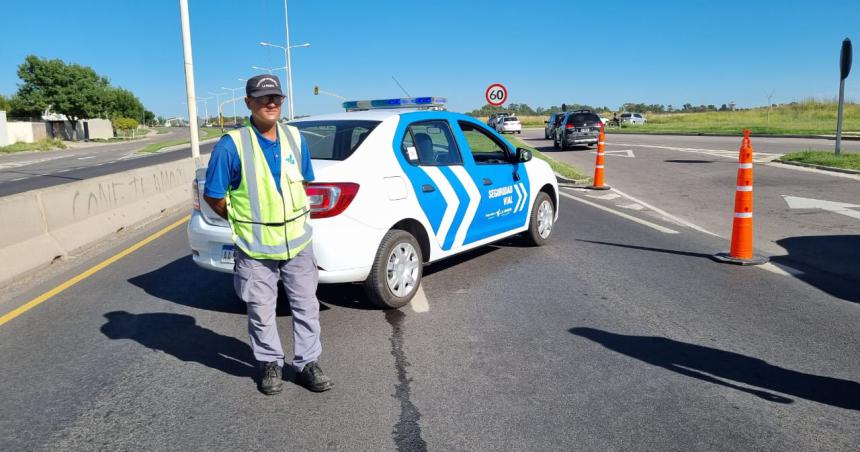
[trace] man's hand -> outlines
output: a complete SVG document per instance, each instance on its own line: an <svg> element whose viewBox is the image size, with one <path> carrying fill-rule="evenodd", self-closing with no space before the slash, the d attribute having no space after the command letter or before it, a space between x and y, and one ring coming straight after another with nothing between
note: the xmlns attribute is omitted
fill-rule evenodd
<svg viewBox="0 0 860 452"><path fill-rule="evenodd" d="M212 208L213 211L221 217L227 220L227 215L226 202L225 198L214 198L204 195L204 199L208 205Z"/></svg>

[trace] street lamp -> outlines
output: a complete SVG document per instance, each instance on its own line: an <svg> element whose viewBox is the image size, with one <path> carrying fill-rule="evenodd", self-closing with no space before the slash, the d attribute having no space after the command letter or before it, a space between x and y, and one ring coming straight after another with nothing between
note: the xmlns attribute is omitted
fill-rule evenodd
<svg viewBox="0 0 860 452"><path fill-rule="evenodd" d="M277 70L286 70L287 68L286 66L282 67L272 68L256 66L251 66L252 69L260 70L265 71L270 74Z"/></svg>
<svg viewBox="0 0 860 452"><path fill-rule="evenodd" d="M215 96L216 100L216 108L218 112L219 127L220 127L222 131L223 133L223 118L221 110L220 95L224 95L227 93L218 93L208 92L208 94Z"/></svg>
<svg viewBox="0 0 860 452"><path fill-rule="evenodd" d="M209 116L208 111L208 100L212 99L211 97L208 97L204 98L198 98L197 101L203 101L204 103L204 110L206 117L204 123L208 125Z"/></svg>
<svg viewBox="0 0 860 452"><path fill-rule="evenodd" d="M294 116L292 83L291 68L291 55L290 48L309 47L311 43L305 43L297 45L290 45L287 14L287 0L284 1L285 9L285 24L286 46L282 46L266 42L260 42L258 45L278 48L283 50L285 55L286 66L288 82L288 119L292 120Z"/></svg>
<svg viewBox="0 0 860 452"><path fill-rule="evenodd" d="M231 88L222 87L221 89L223 90L227 90L231 91L231 95L233 103L233 112L234 126L237 122L236 109L236 105L237 97L236 99L235 91L243 89L245 87Z"/></svg>

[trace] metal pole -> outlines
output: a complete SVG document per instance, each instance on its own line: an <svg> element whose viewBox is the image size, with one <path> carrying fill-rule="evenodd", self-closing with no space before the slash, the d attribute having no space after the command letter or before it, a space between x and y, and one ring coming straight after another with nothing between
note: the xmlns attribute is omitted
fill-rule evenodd
<svg viewBox="0 0 860 452"><path fill-rule="evenodd" d="M200 168L200 161L199 140L197 122L197 111L196 107L193 63L188 8L188 4L187 0L179 0L184 60L189 121L190 128L192 157L196 168Z"/></svg>
<svg viewBox="0 0 860 452"><path fill-rule="evenodd" d="M293 100L292 70L290 46L290 39L288 25L287 0L284 0L285 31L286 37L286 47L285 51L288 81L288 119L290 120L294 119Z"/></svg>
<svg viewBox="0 0 860 452"><path fill-rule="evenodd" d="M836 142L835 147L835 155L838 156L840 155L842 132L843 117L844 97L844 90L845 80L843 77L840 81L839 96L838 110L837 123Z"/></svg>

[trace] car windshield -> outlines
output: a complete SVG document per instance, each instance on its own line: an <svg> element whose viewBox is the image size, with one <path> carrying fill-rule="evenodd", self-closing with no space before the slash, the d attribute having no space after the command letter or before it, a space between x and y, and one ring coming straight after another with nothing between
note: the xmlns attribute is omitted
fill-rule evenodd
<svg viewBox="0 0 860 452"><path fill-rule="evenodd" d="M350 156L380 122L376 121L342 120L331 120L327 121L305 121L292 123L301 133L310 150L312 159L333 160L345 160Z"/></svg>

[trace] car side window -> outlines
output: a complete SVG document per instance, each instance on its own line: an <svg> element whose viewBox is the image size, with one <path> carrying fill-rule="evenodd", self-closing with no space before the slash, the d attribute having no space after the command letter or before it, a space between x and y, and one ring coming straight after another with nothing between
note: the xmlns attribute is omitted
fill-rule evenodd
<svg viewBox="0 0 860 452"><path fill-rule="evenodd" d="M466 138L468 145L471 150L474 159L477 164L505 164L510 163L507 146L497 138L481 128L466 121L459 121L458 124Z"/></svg>
<svg viewBox="0 0 860 452"><path fill-rule="evenodd" d="M401 146L401 151L410 163L425 166L434 166L457 165L462 164L462 159L447 121L439 120L434 120L410 124L405 133Z"/></svg>

